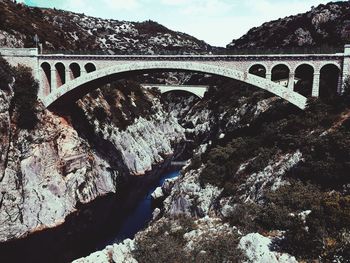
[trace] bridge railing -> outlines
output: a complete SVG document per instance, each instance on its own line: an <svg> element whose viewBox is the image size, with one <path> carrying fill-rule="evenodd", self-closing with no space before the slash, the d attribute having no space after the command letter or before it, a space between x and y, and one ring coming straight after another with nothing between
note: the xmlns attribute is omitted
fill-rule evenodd
<svg viewBox="0 0 350 263"><path fill-rule="evenodd" d="M265 49L259 48L251 49L253 48L247 49L233 49L219 50L218 53L220 55L262 55L277 54L275 55L282 54L330 54L343 53L344 51L344 47L319 46L321 47L301 47L279 48L267 48Z"/></svg>
<svg viewBox="0 0 350 263"><path fill-rule="evenodd" d="M294 54L329 54L344 53L344 47L319 46L321 47L301 47L279 48L265 48L233 49L214 48L210 50L203 52L197 52L193 53L182 51L166 51L158 52L154 55L211 55L209 54L218 55L263 55ZM116 51L112 54L102 50L43 50L43 54L53 54L76 55L151 55L144 52L132 52L128 53L120 51L121 52Z"/></svg>

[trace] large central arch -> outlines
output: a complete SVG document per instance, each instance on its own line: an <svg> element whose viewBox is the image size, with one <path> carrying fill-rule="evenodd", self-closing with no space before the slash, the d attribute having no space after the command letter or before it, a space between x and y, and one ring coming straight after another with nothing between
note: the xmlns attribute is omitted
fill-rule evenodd
<svg viewBox="0 0 350 263"><path fill-rule="evenodd" d="M195 62L163 61L145 61L137 62L127 63L97 70L70 81L63 85L58 89L52 91L52 93L43 99L43 103L47 108L57 103L62 99L66 97L77 97L77 95L81 97L97 86L96 83L106 82L107 84L112 78L123 74L156 70L172 70L191 71L211 74L226 77L247 83L265 90L274 94L288 101L301 109L305 109L307 98L294 91L290 90L283 86L261 77L256 76L247 72L243 72L230 68Z"/></svg>

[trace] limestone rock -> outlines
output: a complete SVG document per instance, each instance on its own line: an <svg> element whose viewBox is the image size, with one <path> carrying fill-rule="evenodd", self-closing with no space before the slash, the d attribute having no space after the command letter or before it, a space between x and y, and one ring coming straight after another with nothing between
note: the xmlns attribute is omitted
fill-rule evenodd
<svg viewBox="0 0 350 263"><path fill-rule="evenodd" d="M163 187L157 187L153 193L152 192L151 197L155 200L162 198L164 195L162 188Z"/></svg>
<svg viewBox="0 0 350 263"><path fill-rule="evenodd" d="M270 250L272 240L257 233L251 233L241 238L238 247L242 249L248 258L247 262L258 263L297 263L298 261L292 256L288 254L284 253L280 253Z"/></svg>

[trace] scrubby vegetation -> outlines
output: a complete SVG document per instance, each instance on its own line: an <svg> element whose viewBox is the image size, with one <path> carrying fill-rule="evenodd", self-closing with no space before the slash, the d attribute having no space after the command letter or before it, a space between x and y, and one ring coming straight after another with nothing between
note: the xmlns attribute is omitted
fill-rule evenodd
<svg viewBox="0 0 350 263"><path fill-rule="evenodd" d="M0 56L0 89L4 90L8 88L8 86L13 80L13 71L7 61Z"/></svg>
<svg viewBox="0 0 350 263"><path fill-rule="evenodd" d="M19 65L15 70L15 75L14 96L12 100L12 103L15 108L17 112L17 122L19 128L28 129L32 129L37 125L38 119L36 114L37 110L36 108L37 104L38 84L34 79L32 73L30 69L24 66Z"/></svg>
<svg viewBox="0 0 350 263"><path fill-rule="evenodd" d="M272 52L283 52L283 54L289 51L292 53L310 53L314 52L323 53L336 53L337 50L333 47L340 47L340 51L349 40L349 25L348 23L349 5L347 1L334 1L325 5L323 4L313 8L310 12L295 15L264 23L259 27L252 28L245 35L238 39L233 41L228 47L234 52L238 52L242 50L246 53L250 51L256 53L263 52L270 48ZM305 46L310 48L305 50Z"/></svg>
<svg viewBox="0 0 350 263"><path fill-rule="evenodd" d="M237 248L238 240L239 240L237 235L232 233L226 233L218 237L213 236L202 239L192 245L194 249L185 249L186 242L184 238L184 234L196 229L197 229L197 225L193 222L191 218L181 217L169 222L162 222L156 227L150 230L137 240L136 241L136 249L133 253L134 257L140 262L149 263L167 262L172 263L203 262L203 263L220 262L241 262L244 258L241 250Z"/></svg>
<svg viewBox="0 0 350 263"><path fill-rule="evenodd" d="M0 89L9 91L13 88L14 94L11 103L11 115L14 111L16 119L19 128L26 129L30 129L34 128L38 121L37 114L36 116L37 108L36 110L37 102L37 95L39 86L36 80L34 80L31 69L21 65L15 68L11 67L0 55ZM12 84L12 87L9 87L9 84Z"/></svg>
<svg viewBox="0 0 350 263"><path fill-rule="evenodd" d="M240 129L234 133L233 139L217 141L207 153L199 157L206 165L200 176L200 180L203 185L210 184L224 188L223 196L232 196L235 203L235 210L226 218L231 225L236 226L248 233L254 231L265 233L275 230L281 230L286 231L283 238L276 241L276 249L292 254L303 260L315 260L320 258L326 262L338 259L340 263L349 258L350 244L350 161L350 116L349 85L343 95L324 100L310 100L308 110L300 111L283 102L276 103L271 109L264 113L247 128ZM243 184L250 174L263 170L266 166L271 165L283 154L292 153L300 150L303 157L301 161L284 175L284 180L288 183L274 191L265 192L261 203L250 202L246 203L239 200L239 186ZM238 171L242 163L246 163L243 173Z"/></svg>
<svg viewBox="0 0 350 263"><path fill-rule="evenodd" d="M128 126L133 123L135 119L139 117L143 117L148 118L154 111L152 108L152 103L144 93L142 88L140 87L139 83L129 80L123 80L112 83L106 86L101 89L103 96L109 105L110 107L110 114L103 113L103 109L94 109L98 111L96 117L106 121L110 121L118 127L123 130Z"/></svg>

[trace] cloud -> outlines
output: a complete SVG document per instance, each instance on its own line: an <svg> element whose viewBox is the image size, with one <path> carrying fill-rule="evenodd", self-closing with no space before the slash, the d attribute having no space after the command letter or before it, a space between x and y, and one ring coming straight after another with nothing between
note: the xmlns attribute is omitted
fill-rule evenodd
<svg viewBox="0 0 350 263"><path fill-rule="evenodd" d="M126 10L131 10L137 8L141 6L141 3L137 0L103 0L104 4L106 4L108 8L111 8L115 10L121 9Z"/></svg>
<svg viewBox="0 0 350 263"><path fill-rule="evenodd" d="M56 8L61 8L65 10L68 10L73 11L79 13L86 13L91 14L95 11L94 10L90 4L87 2L91 2L88 0L76 0L72 1L68 0L64 0L59 4L55 4ZM51 1L54 2L56 1Z"/></svg>
<svg viewBox="0 0 350 263"><path fill-rule="evenodd" d="M175 6L180 5L182 5L189 2L189 0L161 0L161 3L167 5Z"/></svg>
<svg viewBox="0 0 350 263"><path fill-rule="evenodd" d="M235 5L235 1L230 1L230 2L222 0L194 0L191 4L186 6L182 11L185 14L189 15L206 16L216 16L221 15L219 16L226 15Z"/></svg>

